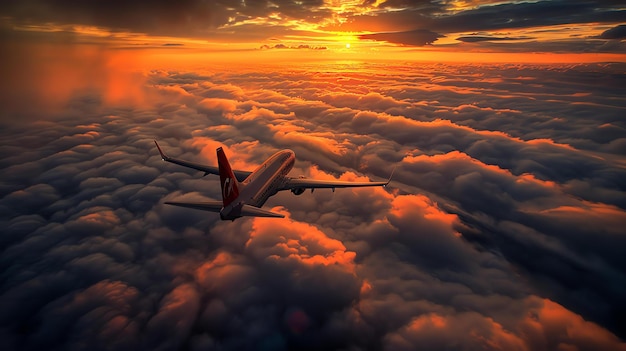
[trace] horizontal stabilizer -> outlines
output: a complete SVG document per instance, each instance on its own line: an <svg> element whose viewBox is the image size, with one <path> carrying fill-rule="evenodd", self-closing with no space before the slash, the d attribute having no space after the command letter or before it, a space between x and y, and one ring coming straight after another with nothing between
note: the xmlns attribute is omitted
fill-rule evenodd
<svg viewBox="0 0 626 351"><path fill-rule="evenodd" d="M189 203L177 202L165 202L165 204L183 207L196 209L201 210L215 212L220 212L223 206L223 201L210 201L208 202Z"/></svg>
<svg viewBox="0 0 626 351"><path fill-rule="evenodd" d="M281 214L273 212L256 207L249 205L243 205L241 209L241 216L267 217L284 218L285 216Z"/></svg>
<svg viewBox="0 0 626 351"><path fill-rule="evenodd" d="M210 201L208 202L187 203L183 202L165 202L165 204L170 205L189 208L207 211L216 212L220 212L223 208L223 201ZM259 208L249 205L243 205L239 214L234 216L236 217L234 218L242 216L263 217L285 218L284 215Z"/></svg>

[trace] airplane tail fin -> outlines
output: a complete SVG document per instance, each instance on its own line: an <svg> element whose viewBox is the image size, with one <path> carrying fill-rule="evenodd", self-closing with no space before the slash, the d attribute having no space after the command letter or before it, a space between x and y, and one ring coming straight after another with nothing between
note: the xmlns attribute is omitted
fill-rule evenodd
<svg viewBox="0 0 626 351"><path fill-rule="evenodd" d="M217 150L218 165L220 178L223 202L223 206L227 206L231 203L238 197L239 193L239 184L234 174L223 150L221 146Z"/></svg>

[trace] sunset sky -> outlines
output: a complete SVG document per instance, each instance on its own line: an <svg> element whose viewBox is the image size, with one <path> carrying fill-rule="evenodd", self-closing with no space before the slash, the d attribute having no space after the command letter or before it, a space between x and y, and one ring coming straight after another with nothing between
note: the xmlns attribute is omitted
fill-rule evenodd
<svg viewBox="0 0 626 351"><path fill-rule="evenodd" d="M421 1L390 0L386 1L206 1L194 0L172 1L77 1L9 0L0 4L2 31L12 42L24 38L44 42L95 44L128 49L162 49L163 54L199 54L202 60L250 61L269 60L383 60L388 59L446 61L553 62L625 61L626 11L621 1Z"/></svg>
<svg viewBox="0 0 626 351"><path fill-rule="evenodd" d="M0 2L0 334L3 350L529 350L626 350L626 7L620 1L130 1L10 0ZM217 147L223 147L234 169L252 170L279 149L292 149L297 157L291 176L362 181L384 180L396 169L390 187L307 191L299 196L284 191L269 199L264 208L285 214L285 219L249 218L221 222L217 214L164 205L166 201L204 201L221 199L218 178L162 161L154 145L155 138L170 156L215 166Z"/></svg>

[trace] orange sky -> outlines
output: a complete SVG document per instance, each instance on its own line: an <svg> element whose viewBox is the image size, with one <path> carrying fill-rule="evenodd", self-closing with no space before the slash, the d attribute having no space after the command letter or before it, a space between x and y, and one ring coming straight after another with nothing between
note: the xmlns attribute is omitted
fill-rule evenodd
<svg viewBox="0 0 626 351"><path fill-rule="evenodd" d="M563 1L540 1L532 3L487 0L465 1L382 0L340 1L243 1L227 5L216 2L201 2L193 0L178 2L158 1L151 6L139 0L123 2L113 1L106 6L90 3L68 6L61 1L50 4L41 0L28 0L0 5L0 33L4 41L15 42L24 41L63 44L94 44L117 49L127 49L139 55L141 61L149 66L159 66L163 63L196 64L204 62L283 62L345 60L388 60L454 62L533 62L537 63L626 62L626 17L624 7L607 5L600 1L581 4Z"/></svg>

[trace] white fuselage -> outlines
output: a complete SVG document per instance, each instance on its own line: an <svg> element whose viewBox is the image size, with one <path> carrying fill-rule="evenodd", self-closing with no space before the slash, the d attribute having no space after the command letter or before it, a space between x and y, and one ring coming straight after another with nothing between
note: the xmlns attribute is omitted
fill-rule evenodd
<svg viewBox="0 0 626 351"><path fill-rule="evenodd" d="M289 150L283 150L274 154L250 174L244 181L240 183L239 196L230 204L222 210L223 215L227 216L232 215L236 215L237 210L243 204L261 207L267 200L270 196L274 195L283 184L286 176L291 170L295 161L295 155L293 151Z"/></svg>

